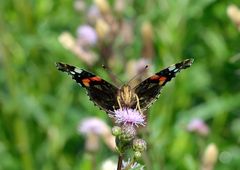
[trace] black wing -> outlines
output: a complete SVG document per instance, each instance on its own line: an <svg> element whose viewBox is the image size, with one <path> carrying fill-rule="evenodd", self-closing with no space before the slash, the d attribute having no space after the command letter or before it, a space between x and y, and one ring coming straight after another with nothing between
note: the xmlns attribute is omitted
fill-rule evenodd
<svg viewBox="0 0 240 170"><path fill-rule="evenodd" d="M62 63L58 62L56 65L59 71L67 72L67 73L72 76L73 79L79 84L86 89L91 101L95 102L93 103L95 104L108 113L110 113L119 108L117 101L117 98L118 88L99 77L89 72L82 69L77 68L77 67Z"/></svg>
<svg viewBox="0 0 240 170"><path fill-rule="evenodd" d="M150 107L153 102L157 99L160 94L162 87L173 78L177 75L175 74L179 72L183 69L190 67L194 60L192 59L187 59L179 63L172 65L167 68L164 69L152 76L148 78L139 84L134 88L134 90L137 95L139 99L140 108L144 111L145 110Z"/></svg>

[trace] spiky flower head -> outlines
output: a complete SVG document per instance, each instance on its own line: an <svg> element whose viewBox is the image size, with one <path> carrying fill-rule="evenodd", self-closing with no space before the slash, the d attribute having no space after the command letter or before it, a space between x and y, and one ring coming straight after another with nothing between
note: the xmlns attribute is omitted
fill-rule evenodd
<svg viewBox="0 0 240 170"><path fill-rule="evenodd" d="M123 125L121 128L121 135L119 135L119 138L123 141L127 142L133 140L135 137L137 133L135 128L133 126L126 124L127 125Z"/></svg>
<svg viewBox="0 0 240 170"><path fill-rule="evenodd" d="M119 109L114 111L114 112L110 117L114 118L115 122L116 123L122 125L128 125L137 126L137 127L141 125L141 126L145 126L145 116L141 113L138 111L134 109L128 108L122 108L124 109Z"/></svg>
<svg viewBox="0 0 240 170"><path fill-rule="evenodd" d="M144 152L142 151L146 150L147 146L146 141L145 141L142 139L134 139L133 142L133 150L135 151Z"/></svg>

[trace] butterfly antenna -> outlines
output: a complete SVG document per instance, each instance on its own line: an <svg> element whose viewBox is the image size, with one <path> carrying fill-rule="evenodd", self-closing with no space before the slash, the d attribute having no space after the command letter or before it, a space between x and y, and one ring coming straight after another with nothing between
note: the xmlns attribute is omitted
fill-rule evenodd
<svg viewBox="0 0 240 170"><path fill-rule="evenodd" d="M142 69L135 75L129 80L127 84L130 84L131 82L132 81L138 77L142 76L142 74L144 74L146 70L147 70L149 66L147 65Z"/></svg>
<svg viewBox="0 0 240 170"><path fill-rule="evenodd" d="M102 68L107 71L107 72L109 76L115 84L120 85L119 82L122 84L124 84L124 82L115 75L106 65L102 65Z"/></svg>

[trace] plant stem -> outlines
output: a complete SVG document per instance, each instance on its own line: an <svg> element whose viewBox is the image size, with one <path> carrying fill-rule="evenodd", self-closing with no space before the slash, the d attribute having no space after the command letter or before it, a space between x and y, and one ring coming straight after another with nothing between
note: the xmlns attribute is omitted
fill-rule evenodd
<svg viewBox="0 0 240 170"><path fill-rule="evenodd" d="M121 153L118 158L118 163L117 170L121 170L122 168L122 163L123 157Z"/></svg>

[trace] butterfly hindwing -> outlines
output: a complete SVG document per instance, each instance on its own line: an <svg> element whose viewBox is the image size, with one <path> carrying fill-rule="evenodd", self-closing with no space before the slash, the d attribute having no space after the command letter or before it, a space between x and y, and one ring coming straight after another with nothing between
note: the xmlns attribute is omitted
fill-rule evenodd
<svg viewBox="0 0 240 170"><path fill-rule="evenodd" d="M190 67L193 62L193 59L188 59L179 63L172 65L167 68L164 69L152 76L146 79L135 87L134 90L139 99L140 108L144 111L145 110L150 107L153 102L157 99L160 93L163 86L173 78L175 77L177 73L181 71L183 69Z"/></svg>
<svg viewBox="0 0 240 170"><path fill-rule="evenodd" d="M57 63L57 68L61 71L66 72L70 75L71 75L74 80L79 84L86 89L89 96L92 101L98 106L102 109L109 113L113 112L114 110L119 108L117 101L116 96L118 92L118 88L99 77L89 72L82 69L77 68L77 67L62 63Z"/></svg>

